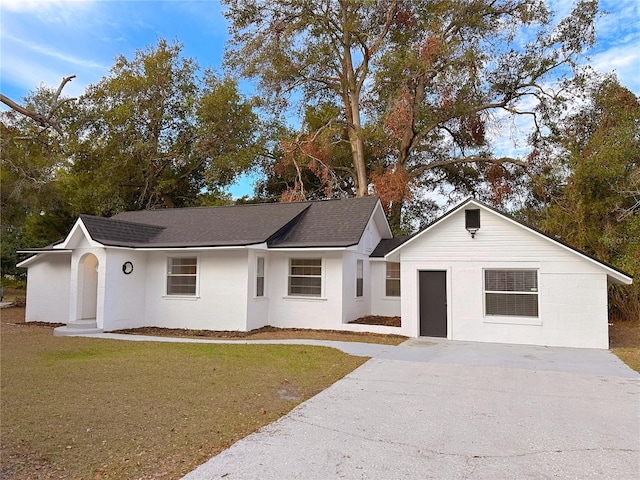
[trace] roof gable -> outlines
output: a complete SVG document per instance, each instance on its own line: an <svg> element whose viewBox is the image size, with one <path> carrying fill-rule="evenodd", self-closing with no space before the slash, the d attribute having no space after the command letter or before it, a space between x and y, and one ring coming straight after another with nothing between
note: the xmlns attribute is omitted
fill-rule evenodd
<svg viewBox="0 0 640 480"><path fill-rule="evenodd" d="M83 243L91 247L99 247L103 246L98 240L92 237L81 216L75 223L68 235L62 242L52 245L50 250L60 250L74 248L79 248Z"/></svg>
<svg viewBox="0 0 640 480"><path fill-rule="evenodd" d="M387 253L384 258L394 257L405 247L413 242L417 239L430 234L428 233L442 223L445 222L457 212L471 206L476 207L482 210L498 217L516 226L531 235L534 235L562 249L580 257L584 260L589 262L606 271L608 277L616 283L628 284L632 284L632 277L625 272L613 266L599 260L565 243L550 236L539 230L534 228L475 199L469 198L458 205L417 233L408 240ZM482 226L479 231L482 232Z"/></svg>

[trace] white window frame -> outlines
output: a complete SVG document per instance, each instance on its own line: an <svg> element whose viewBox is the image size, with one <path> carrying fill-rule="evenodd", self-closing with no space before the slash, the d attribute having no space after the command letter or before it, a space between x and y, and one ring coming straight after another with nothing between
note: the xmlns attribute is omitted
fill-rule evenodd
<svg viewBox="0 0 640 480"><path fill-rule="evenodd" d="M323 257L310 257L290 257L288 261L287 280L287 296L291 298L302 298L319 299L323 298L324 292L324 273L325 269ZM316 278L320 279L318 287L320 291L316 294L310 294L292 293L292 284L291 282L292 278ZM301 261L319 261L320 273L319 275L292 275L293 262L299 262ZM317 268L317 265L308 265L306 267ZM297 267L304 267L304 265L297 265ZM297 287L305 287L305 285L300 285Z"/></svg>
<svg viewBox="0 0 640 480"><path fill-rule="evenodd" d="M385 262L385 297L392 298L401 298L401 273L400 262ZM398 295L389 295L388 281L390 280L398 283ZM391 277L389 273L389 265L397 265L398 277Z"/></svg>
<svg viewBox="0 0 640 480"><path fill-rule="evenodd" d="M355 294L355 298L364 298L364 260L360 259L356 259L356 271Z"/></svg>
<svg viewBox="0 0 640 480"><path fill-rule="evenodd" d="M266 262L264 256L257 256L256 259L255 285L255 298L263 298L266 296L265 293L266 287L265 280Z"/></svg>
<svg viewBox="0 0 640 480"><path fill-rule="evenodd" d="M172 298L191 298L198 297L199 291L199 287L200 259L198 255L178 255L176 256L171 256L167 257L166 265L165 286L165 296ZM195 277L194 293L171 293L169 287L169 279L174 277ZM182 260L187 259L195 259L195 273L173 273L172 270L173 261L180 259Z"/></svg>
<svg viewBox="0 0 640 480"><path fill-rule="evenodd" d="M525 319L537 323L540 317L540 299L539 294L540 290L539 279L539 270L535 268L487 268L482 271L483 283L483 313L486 321L491 321L494 319ZM519 313L488 313L488 295L492 294L511 295L535 295L536 301L536 315L526 315ZM528 290L487 290L487 272L535 272L535 278L536 286Z"/></svg>

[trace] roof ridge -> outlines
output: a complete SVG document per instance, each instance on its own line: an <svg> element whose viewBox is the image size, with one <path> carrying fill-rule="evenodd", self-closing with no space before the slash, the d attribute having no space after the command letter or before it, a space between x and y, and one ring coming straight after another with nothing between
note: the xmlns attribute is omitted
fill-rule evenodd
<svg viewBox="0 0 640 480"><path fill-rule="evenodd" d="M157 208L138 210L129 210L118 213L108 218L114 219L113 218L123 214L143 212L150 213L166 212L190 210L223 209L228 208L251 207L264 206L287 205L292 204L297 205L306 204L323 203L343 201L354 201L372 198L379 198L375 195L369 195L364 197L355 197L335 198L311 200L287 202L269 202L247 203L224 205L198 206L190 207ZM103 217L85 214L80 214L82 215L100 218L107 218Z"/></svg>
<svg viewBox="0 0 640 480"><path fill-rule="evenodd" d="M140 222L119 219L112 217L103 217L92 215L84 214L80 214L80 219L87 218L94 220L110 222L117 222L126 224L131 225L142 226L142 227L163 229L167 227Z"/></svg>

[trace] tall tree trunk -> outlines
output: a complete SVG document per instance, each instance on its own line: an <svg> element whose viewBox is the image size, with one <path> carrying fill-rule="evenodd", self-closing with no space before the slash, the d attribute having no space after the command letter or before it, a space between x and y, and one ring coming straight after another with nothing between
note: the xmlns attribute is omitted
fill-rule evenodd
<svg viewBox="0 0 640 480"><path fill-rule="evenodd" d="M356 197L363 197L368 195L368 180L366 172L364 149L364 143L358 126L354 128L349 128L349 137L354 166L355 166L356 178L355 177L356 185Z"/></svg>
<svg viewBox="0 0 640 480"><path fill-rule="evenodd" d="M390 205L389 210L387 214L389 225L394 236L401 235L404 233L401 228L401 222L402 208L404 201L400 202L394 202Z"/></svg>
<svg viewBox="0 0 640 480"><path fill-rule="evenodd" d="M360 110L360 98L361 88L358 77L354 68L351 52L352 40L352 35L349 25L350 21L348 7L346 1L342 4L343 40L343 56L342 63L344 75L342 85L342 94L346 115L347 129L356 176L355 180L357 197L363 197L368 195L368 181L366 167Z"/></svg>

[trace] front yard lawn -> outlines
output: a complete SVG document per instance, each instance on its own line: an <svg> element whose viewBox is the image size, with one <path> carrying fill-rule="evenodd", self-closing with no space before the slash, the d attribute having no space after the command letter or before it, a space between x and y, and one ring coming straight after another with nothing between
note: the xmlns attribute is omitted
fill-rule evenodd
<svg viewBox="0 0 640 480"><path fill-rule="evenodd" d="M128 342L85 338L54 337L50 327L19 324L24 308L2 309L1 364L1 455L0 478L25 479L63 478L68 479L176 479L243 437L282 416L298 404L321 391L363 363L365 358L350 356L330 348L281 345L214 345Z"/></svg>

